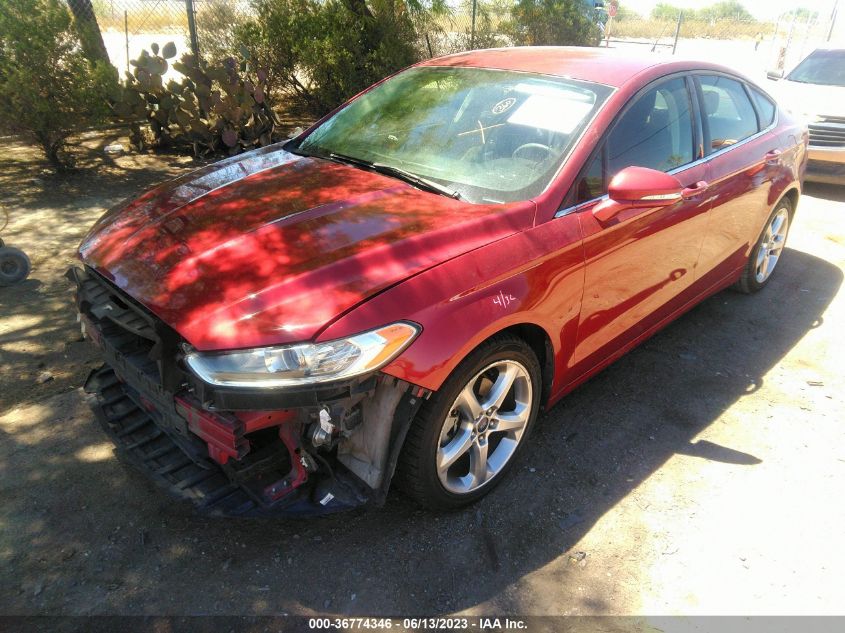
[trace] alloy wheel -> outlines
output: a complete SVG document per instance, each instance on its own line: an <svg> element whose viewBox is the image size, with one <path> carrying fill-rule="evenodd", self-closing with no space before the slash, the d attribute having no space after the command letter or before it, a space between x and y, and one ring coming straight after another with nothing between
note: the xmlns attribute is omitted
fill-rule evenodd
<svg viewBox="0 0 845 633"><path fill-rule="evenodd" d="M755 276L758 283L762 284L770 277L780 257L786 241L789 223L789 214L786 208L781 208L773 216L767 228L758 250L755 263Z"/></svg>
<svg viewBox="0 0 845 633"><path fill-rule="evenodd" d="M439 479L444 488L454 494L469 494L492 481L504 468L514 454L524 434L531 416L533 400L532 383L528 370L521 363L511 360L501 360L490 364L473 377L458 394L442 426L436 456L436 468Z"/></svg>

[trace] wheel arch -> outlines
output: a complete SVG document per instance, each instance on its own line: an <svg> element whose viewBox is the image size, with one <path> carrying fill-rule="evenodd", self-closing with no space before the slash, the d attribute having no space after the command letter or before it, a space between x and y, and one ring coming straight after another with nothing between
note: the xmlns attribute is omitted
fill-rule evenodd
<svg viewBox="0 0 845 633"><path fill-rule="evenodd" d="M794 218L801 193L800 190L800 185L797 181L791 183L782 189L777 193L774 188L770 193L768 201L769 205L758 227L756 235L749 244L748 256L750 254L757 240L764 230L771 214L783 200L788 199L791 205L790 216L790 226Z"/></svg>
<svg viewBox="0 0 845 633"><path fill-rule="evenodd" d="M779 198L775 206L785 199L789 200L791 204L790 217L790 224L795 215L800 197L800 192L797 186L794 185L787 189Z"/></svg>
<svg viewBox="0 0 845 633"><path fill-rule="evenodd" d="M541 406L545 407L550 397L554 377L555 365L555 354L551 339L545 329L533 323L525 322L506 327L486 339L480 345L494 337L504 334L512 334L525 341L536 355L540 365L542 390L541 395Z"/></svg>
<svg viewBox="0 0 845 633"><path fill-rule="evenodd" d="M546 328L534 322L525 320L512 323L503 323L498 327L488 331L485 336L471 341L458 353L451 358L447 376L452 374L463 361L478 349L496 337L509 334L520 338L530 347L537 357L541 370L541 382L542 386L541 399L541 406L545 407L551 394L555 371L555 362L556 354L552 339Z"/></svg>

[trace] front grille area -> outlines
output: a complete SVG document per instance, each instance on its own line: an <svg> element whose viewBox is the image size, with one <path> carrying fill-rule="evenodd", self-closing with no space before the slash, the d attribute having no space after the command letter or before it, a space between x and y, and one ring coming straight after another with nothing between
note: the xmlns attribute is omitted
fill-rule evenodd
<svg viewBox="0 0 845 633"><path fill-rule="evenodd" d="M825 117L823 121L809 125L810 146L814 147L829 148L845 148L845 117Z"/></svg>
<svg viewBox="0 0 845 633"><path fill-rule="evenodd" d="M118 351L132 367L160 389L173 393L185 384L185 374L177 367L176 360L180 337L151 313L132 299L121 290L90 269L73 273L77 284L78 307L93 339L104 339L107 346Z"/></svg>
<svg viewBox="0 0 845 633"><path fill-rule="evenodd" d="M290 411L243 413L240 417L232 412L204 410L178 361L182 339L161 320L91 269L71 268L67 276L77 284L77 304L84 330L102 351L106 364L91 373L84 387L98 422L111 438L121 459L142 471L177 498L192 501L201 513L214 515L261 516L274 515L323 514L363 504L369 499L339 471L310 480L317 466L308 470L300 452L301 420Z"/></svg>
<svg viewBox="0 0 845 633"><path fill-rule="evenodd" d="M139 402L134 391L120 380L112 368L107 364L90 375L85 387L93 398L92 406L97 420L115 444L120 459L146 474L149 478L176 498L191 501L202 514L229 516L248 516L264 513L262 509L243 487L233 481L216 465L194 458L174 433L165 432L154 414Z"/></svg>

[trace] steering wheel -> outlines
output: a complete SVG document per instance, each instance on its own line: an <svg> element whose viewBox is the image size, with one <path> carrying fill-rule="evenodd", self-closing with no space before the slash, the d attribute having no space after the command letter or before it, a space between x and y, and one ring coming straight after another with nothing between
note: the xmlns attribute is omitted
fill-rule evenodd
<svg viewBox="0 0 845 633"><path fill-rule="evenodd" d="M515 149L512 154L512 158L519 158L521 153L526 153L530 156L523 157L529 159L531 154L536 155L537 151L543 152L545 155L535 162L540 162L553 155L553 150L548 146L540 143L533 142L527 143L520 146Z"/></svg>

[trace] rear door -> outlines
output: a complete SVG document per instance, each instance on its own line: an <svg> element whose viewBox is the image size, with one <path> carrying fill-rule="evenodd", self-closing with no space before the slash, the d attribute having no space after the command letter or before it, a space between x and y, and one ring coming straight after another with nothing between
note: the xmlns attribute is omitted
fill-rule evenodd
<svg viewBox="0 0 845 633"><path fill-rule="evenodd" d="M712 203L706 237L702 245L697 286L703 290L722 281L743 266L769 212L769 198L772 181L780 171L779 141L774 133L775 109L768 97L733 76L714 73L696 74L697 91L701 103L705 153L708 157L708 198Z"/></svg>
<svg viewBox="0 0 845 633"><path fill-rule="evenodd" d="M686 188L705 180L706 166L700 162L700 134L695 108L694 84L682 76L674 76L652 84L637 95L618 119L574 188L576 208L581 223L586 261L584 295L575 351L571 362L572 377L580 375L622 348L680 305L695 276L695 267L703 240L707 217L706 195L659 208L643 209L642 213L612 226L601 227L592 215L592 210L606 193L609 180L627 166L640 166L673 173Z"/></svg>

